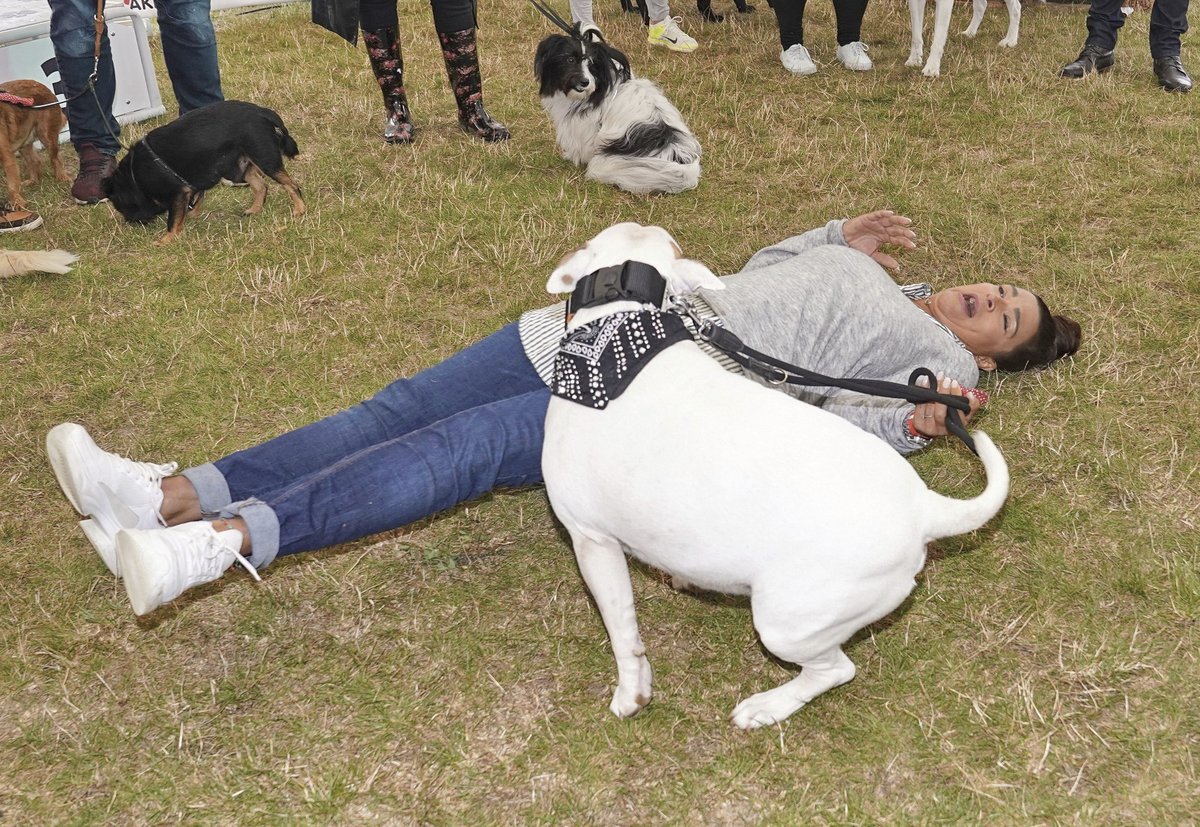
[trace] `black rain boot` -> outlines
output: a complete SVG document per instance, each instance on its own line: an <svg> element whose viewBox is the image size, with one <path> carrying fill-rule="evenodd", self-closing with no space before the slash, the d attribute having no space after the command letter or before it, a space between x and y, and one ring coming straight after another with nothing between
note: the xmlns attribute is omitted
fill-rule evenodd
<svg viewBox="0 0 1200 827"><path fill-rule="evenodd" d="M382 29L362 32L372 70L383 94L387 116L382 137L388 144L407 144L413 142L415 131L407 101L403 78L403 65L398 28L390 27Z"/></svg>
<svg viewBox="0 0 1200 827"><path fill-rule="evenodd" d="M458 105L460 127L463 131L476 136L487 142L496 142L510 139L510 133L505 126L490 116L483 106L480 74L476 46L476 29L470 28L450 33L438 33L451 86Z"/></svg>

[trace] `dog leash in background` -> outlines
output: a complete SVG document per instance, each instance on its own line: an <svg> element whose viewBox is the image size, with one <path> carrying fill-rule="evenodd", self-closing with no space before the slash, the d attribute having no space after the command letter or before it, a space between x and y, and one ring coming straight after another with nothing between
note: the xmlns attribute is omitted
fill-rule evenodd
<svg viewBox="0 0 1200 827"><path fill-rule="evenodd" d="M105 27L104 8L104 0L97 0L97 10L94 16L94 40L93 69L86 81L83 89L74 95L61 101L56 100L45 104L35 104L32 99L21 98L10 94L0 88L0 102L10 103L17 106L37 110L54 107L60 107L81 97L90 90L95 98L95 84L98 78L99 63L103 32ZM102 109L97 98L96 102L98 109Z"/></svg>
<svg viewBox="0 0 1200 827"><path fill-rule="evenodd" d="M529 0L530 4L536 9L545 17L573 38L582 42L583 39L578 30L577 26L567 23L559 14L549 7L535 0Z"/></svg>
<svg viewBox="0 0 1200 827"><path fill-rule="evenodd" d="M943 394L936 390L937 381L935 375L927 368L918 368L910 375L908 385L881 380L840 378L829 377L782 361L746 346L738 336L713 322L702 320L682 301L674 301L672 311L689 316L696 328L696 335L727 355L745 369L762 377L771 385L791 384L809 387L837 387L868 395L906 400L913 403L934 402L947 406L946 426L948 431L958 438L974 453L978 455L974 442L961 420L960 412L969 413L971 404L966 397ZM917 386L915 381L923 376L931 385L927 388Z"/></svg>
<svg viewBox="0 0 1200 827"><path fill-rule="evenodd" d="M7 103L24 108L34 108L34 99L21 97L12 94L0 88L0 103Z"/></svg>

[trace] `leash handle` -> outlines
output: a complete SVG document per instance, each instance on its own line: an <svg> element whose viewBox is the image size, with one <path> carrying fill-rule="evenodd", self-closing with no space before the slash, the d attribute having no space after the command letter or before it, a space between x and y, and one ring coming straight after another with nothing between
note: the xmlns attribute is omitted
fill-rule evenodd
<svg viewBox="0 0 1200 827"><path fill-rule="evenodd" d="M945 423L948 431L959 439L978 457L978 452L972 438L966 429L959 412L965 409L957 405L947 405L947 410ZM916 382L918 378L926 378L930 388L937 388L937 378L928 367L919 367L910 374L909 385L917 387ZM948 396L946 398L957 399L967 403L966 412L970 410L969 401L963 396L956 397Z"/></svg>

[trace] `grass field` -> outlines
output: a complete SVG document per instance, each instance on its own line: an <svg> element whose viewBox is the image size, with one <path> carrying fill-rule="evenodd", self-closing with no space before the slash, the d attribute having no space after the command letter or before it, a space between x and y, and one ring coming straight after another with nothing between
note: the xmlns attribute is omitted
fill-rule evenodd
<svg viewBox="0 0 1200 827"><path fill-rule="evenodd" d="M1114 71L1074 84L1055 77L1084 39L1084 6L1026 5L1019 48L999 51L1004 7L992 7L976 42L952 35L939 81L907 67L907 6L875 1L863 27L877 70L855 75L836 66L831 8L812 2L805 29L821 73L801 80L782 71L771 11L703 25L690 5L676 9L702 48L690 57L652 50L614 0L597 3L597 20L642 75L659 80L688 119L706 150L700 188L674 197L636 197L590 182L559 158L531 76L533 48L550 27L521 0L488 0L480 10L486 101L515 137L487 147L459 133L426 3L401 4L411 104L421 130L415 147L385 147L378 138L380 101L362 53L308 23L306 6L217 16L225 94L278 109L303 151L288 168L304 189L310 214L295 220L277 187L260 217L241 217L249 192L218 187L173 247L151 246L163 229L119 225L105 207L81 209L53 182L27 191L47 229L4 239L7 246L64 247L82 256L72 275L0 282L0 596L0 824L1057 824L1193 824L1200 793L1200 566L1197 411L1200 401L1199 95L1169 96L1153 85L1142 10L1127 23ZM993 402L979 421L1006 453L1014 478L1003 514L976 534L937 544L910 600L846 647L859 676L776 727L745 734L726 720L736 701L795 674L758 645L745 601L676 593L652 570L633 571L642 631L655 672L656 699L639 717L621 722L605 708L616 676L604 630L540 489L496 495L407 529L273 564L259 585L237 570L141 620L83 538L43 456L45 431L65 419L85 423L102 445L135 458L198 464L345 407L544 303L545 274L562 253L619 219L661 224L717 272L734 272L760 246L835 218L885 206L914 217L922 248L905 254L897 280L949 285L987 280L1026 285L1085 326L1085 345L1073 360L1045 372L984 380ZM980 468L961 447L940 443L911 460L931 486L946 493L978 491ZM161 121L126 128L130 142Z"/></svg>

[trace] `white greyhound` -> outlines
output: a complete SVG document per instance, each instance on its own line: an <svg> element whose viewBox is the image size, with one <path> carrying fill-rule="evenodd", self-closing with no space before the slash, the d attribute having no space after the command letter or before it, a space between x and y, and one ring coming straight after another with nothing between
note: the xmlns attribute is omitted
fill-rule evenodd
<svg viewBox="0 0 1200 827"><path fill-rule="evenodd" d="M724 370L689 338L669 345L650 360L622 393L596 409L555 395L546 417L543 471L551 506L571 536L581 573L601 612L617 662L618 683L609 708L620 717L633 716L651 700L651 670L638 629L625 552L701 589L750 596L754 625L766 649L803 669L797 678L741 701L731 713L735 725L748 729L781 721L818 695L853 678L856 670L840 646L858 630L892 612L912 592L929 541L977 529L999 511L1008 493L1008 470L1001 453L983 432L974 436L989 481L981 496L961 501L930 492L908 462L881 440L837 416ZM628 261L649 263L666 279L668 295L723 285L702 263L679 258L679 248L664 229L624 223L605 230L560 263L547 282L551 294L572 291L584 275ZM577 311L567 332L617 313L651 308L635 300L618 300ZM587 346L610 340L598 335Z"/></svg>
<svg viewBox="0 0 1200 827"><path fill-rule="evenodd" d="M936 0L933 35L930 51L922 73L925 77L938 77L945 45L948 35L953 0ZM911 44L909 57L906 62L907 66L921 66L923 47L923 23L926 0L908 0L911 22ZM1017 46L1021 13L1020 0L1005 0L1009 16L1009 24L1005 37L999 42L999 46L1011 48ZM962 35L973 38L977 33L987 7L987 0L973 0L972 20Z"/></svg>

